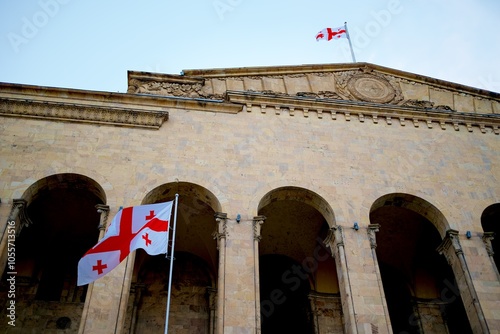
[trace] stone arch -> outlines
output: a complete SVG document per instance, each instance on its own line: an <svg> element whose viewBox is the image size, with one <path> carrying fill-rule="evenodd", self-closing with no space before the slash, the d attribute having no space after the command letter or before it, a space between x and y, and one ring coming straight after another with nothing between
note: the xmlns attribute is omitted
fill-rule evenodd
<svg viewBox="0 0 500 334"><path fill-rule="evenodd" d="M259 213L261 209L272 202L282 200L299 201L311 206L323 215L329 226L332 227L336 225L335 215L329 203L322 197L316 193L310 190L296 186L283 186L270 191L261 198L258 205Z"/></svg>
<svg viewBox="0 0 500 334"><path fill-rule="evenodd" d="M212 333L214 329L216 284L218 275L218 259L217 244L212 235L216 228L216 224L214 216L221 208L220 202L212 192L200 185L188 182L174 182L162 184L150 191L143 199L142 204L148 204L174 200L176 194L179 194L178 203L176 232L170 314L169 319L169 329L181 326L191 333ZM150 256L141 250L137 250L132 277L132 282L125 326L125 333L147 332L152 333L163 333L165 324L166 306L168 288L167 284L170 266L170 260L165 259L165 255Z"/></svg>
<svg viewBox="0 0 500 334"><path fill-rule="evenodd" d="M108 203L107 196L107 192L113 188L105 176L96 171L83 168L72 168L72 171L56 172L50 172L34 171L34 174L20 182L17 186L12 189L12 198L29 200L31 194L36 194L36 188L44 188L48 183L52 183L54 180L63 178L65 183L67 178L71 178L71 175L75 176L79 176L84 180L88 180L90 188L91 187L95 186L100 197L103 197L103 203Z"/></svg>
<svg viewBox="0 0 500 334"><path fill-rule="evenodd" d="M436 228L443 239L446 235L446 232L451 228L447 220L441 211L435 206L426 200L418 196L406 193L390 193L392 194L387 194L380 197L374 201L370 208L370 213L383 206L388 206L401 207L412 211L421 215L431 222Z"/></svg>
<svg viewBox="0 0 500 334"><path fill-rule="evenodd" d="M266 218L262 226L258 248L259 256L260 305L262 333L270 333L282 328L300 328L302 333L310 333L318 331L342 331L342 323L340 294L335 260L323 242L329 234L330 224L335 225L335 216L330 206L321 196L310 190L293 186L285 186L270 191L261 198L258 207L258 214ZM279 315L281 310L288 309L290 303L296 303L291 307L304 312L288 318L287 324Z"/></svg>
<svg viewBox="0 0 500 334"><path fill-rule="evenodd" d="M27 188L22 195L21 198L26 201L28 205L42 195L54 189L84 189L99 198L102 204L106 203L106 194L101 185L91 178L81 174L69 173L62 173L50 175L39 180L34 183Z"/></svg>
<svg viewBox="0 0 500 334"><path fill-rule="evenodd" d="M182 190L182 187L191 187L188 185L196 185L198 188L198 195L201 199L205 198L210 201L210 205L215 209L216 208L216 212L224 212L223 210L227 205L229 201L227 197L227 192L225 188L221 186L221 179L207 179L206 174L195 170L189 172L188 181L174 178L157 187L150 189L155 186L155 183L150 182L139 187L137 193L134 194L133 199L136 202L146 203L147 197L155 197L155 192L165 185L169 185L170 189L173 189L174 193L176 189ZM225 179L229 176L225 175Z"/></svg>
<svg viewBox="0 0 500 334"><path fill-rule="evenodd" d="M376 254L393 332L419 333L429 331L455 333L472 333L471 325L467 319L467 315L455 277L457 270L448 263L438 250L449 233L449 225L443 214L432 204L417 196L401 193L393 193L382 196L374 201L370 209L370 223L379 230L376 236L372 235L372 247L376 249Z"/></svg>
<svg viewBox="0 0 500 334"><path fill-rule="evenodd" d="M84 175L68 173L47 176L33 183L25 190L20 199L15 199L9 220L16 222L17 235L16 240L16 284L18 288L16 292L17 320L16 327L21 327L23 331L40 330L53 331L59 329L60 324L64 323L64 328L69 332L77 332L85 300L87 286L79 287L76 284L78 260L98 241L100 216L95 205L105 204L106 195L102 187L94 180ZM52 316L39 317L41 310Z"/></svg>

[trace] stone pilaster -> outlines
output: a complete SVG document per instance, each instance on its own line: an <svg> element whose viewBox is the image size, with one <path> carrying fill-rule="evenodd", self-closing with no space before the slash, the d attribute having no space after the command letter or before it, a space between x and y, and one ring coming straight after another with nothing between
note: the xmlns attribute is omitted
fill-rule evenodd
<svg viewBox="0 0 500 334"><path fill-rule="evenodd" d="M371 253L373 260L375 268L375 272L377 279L380 296L382 296L382 304L384 313L386 320L388 333L391 331L391 323L384 291L377 257L376 250L377 245L376 240L376 234L380 229L380 224L369 224L367 231L370 243Z"/></svg>
<svg viewBox="0 0 500 334"><path fill-rule="evenodd" d="M217 241L217 248L219 251L218 285L217 288L217 312L215 329L215 333L222 334L224 331L224 323L225 291L225 274L226 252L226 239L228 235L227 228L227 214L223 213L216 213L215 217L217 224L216 231L214 231L213 236Z"/></svg>
<svg viewBox="0 0 500 334"><path fill-rule="evenodd" d="M261 229L266 217L262 216L258 216L253 218L254 240L254 278L255 300L255 317L256 333L261 333L260 300L260 287L259 264L259 243L261 239Z"/></svg>
<svg viewBox="0 0 500 334"><path fill-rule="evenodd" d="M345 252L343 226L338 225L333 227L328 231L328 235L324 241L325 245L330 248L332 254L335 259L340 291L342 299L342 308L344 316L345 326L345 333L358 333L356 323L356 314L354 308L354 304L352 291L347 262L347 258Z"/></svg>
<svg viewBox="0 0 500 334"><path fill-rule="evenodd" d="M235 214L234 218L227 218L227 235L225 244L224 281L224 312L223 329L217 328L217 333L257 333L256 322L257 320L255 295L260 292L255 290L255 274L256 270L255 265L255 244L259 241L255 239L254 219ZM219 251L222 251L222 243Z"/></svg>
<svg viewBox="0 0 500 334"><path fill-rule="evenodd" d="M472 279L459 238L459 232L455 230L447 230L446 236L437 250L440 254L444 256L454 272L455 277L471 327L474 333L488 333L490 332L473 283Z"/></svg>

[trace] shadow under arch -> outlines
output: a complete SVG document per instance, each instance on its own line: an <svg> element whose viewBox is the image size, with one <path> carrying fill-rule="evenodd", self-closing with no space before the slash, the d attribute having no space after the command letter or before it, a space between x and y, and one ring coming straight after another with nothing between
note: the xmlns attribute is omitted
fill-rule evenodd
<svg viewBox="0 0 500 334"><path fill-rule="evenodd" d="M415 212L429 220L436 228L442 238L446 237L446 232L451 228L446 218L438 208L424 199L417 196L405 193L390 193L382 196L375 200L370 209L370 213L381 207L386 207L391 206L404 208Z"/></svg>
<svg viewBox="0 0 500 334"><path fill-rule="evenodd" d="M339 287L335 261L330 252L323 243L331 226L335 225L335 219L332 208L322 197L310 190L293 186L285 186L269 191L259 202L258 215L266 217L261 229L261 238L259 244L259 273L261 324L262 334L279 332L288 327L289 331L305 333L324 332L343 332L343 325ZM294 310L294 315L286 317L287 310Z"/></svg>
<svg viewBox="0 0 500 334"><path fill-rule="evenodd" d="M322 215L330 227L336 226L335 216L333 210L326 200L316 193L310 190L304 188L293 186L284 186L272 190L265 194L259 202L258 211L260 212L262 208L271 203L277 201L285 200L290 201L297 201L302 202L312 207L322 214Z"/></svg>
<svg viewBox="0 0 500 334"><path fill-rule="evenodd" d="M54 174L43 178L34 183L25 190L21 198L26 201L28 206L39 197L54 189L60 189L85 190L100 200L101 204L106 203L106 195L104 189L93 179L82 174L68 173L62 173L58 174Z"/></svg>
<svg viewBox="0 0 500 334"><path fill-rule="evenodd" d="M481 224L484 232L492 233L492 237L491 243L493 255L493 259L497 268L497 273L500 269L500 203L494 203L496 204L489 205L483 212L481 216Z"/></svg>
<svg viewBox="0 0 500 334"><path fill-rule="evenodd" d="M423 199L409 194L393 193L382 196L373 203L370 210L370 223L381 227L376 236L376 254L393 332L420 333L431 327L435 332L458 333L472 333L471 326L455 278L454 270L437 250L441 245L449 227L445 217L435 206Z"/></svg>
<svg viewBox="0 0 500 334"><path fill-rule="evenodd" d="M220 202L212 192L197 184L186 182L174 182L161 185L153 189L143 198L142 205L175 200L175 194L179 195L178 200L176 233L173 268L171 303L169 322L169 330L181 327L192 333L213 333L215 314L215 298L218 267L218 257L217 244L212 235L216 228L216 222L214 216L221 208ZM132 283L125 325L125 332L132 333L146 332L151 333L164 333L164 328L168 287L167 285L170 266L170 260L165 259L165 255L150 256L141 250L137 250L132 277Z"/></svg>
<svg viewBox="0 0 500 334"><path fill-rule="evenodd" d="M105 203L106 197L104 190L96 181L84 175L68 173L47 176L31 184L24 192L20 200L15 200L14 206L19 203L19 214L15 218L18 235L15 241L16 251L16 306L18 310L16 327L22 331L29 332L33 330L52 331L63 329L77 332L83 309L87 286L80 287L76 286L77 274L77 264L83 254L97 242L99 234L98 226L100 221L100 216L95 205ZM48 315L41 320L20 310L29 309L32 314L43 312ZM61 318L61 313L66 316Z"/></svg>

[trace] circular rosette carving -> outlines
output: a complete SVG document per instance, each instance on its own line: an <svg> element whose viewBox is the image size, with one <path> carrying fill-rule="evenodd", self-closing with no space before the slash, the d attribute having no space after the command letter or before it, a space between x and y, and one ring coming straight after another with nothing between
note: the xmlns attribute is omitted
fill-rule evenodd
<svg viewBox="0 0 500 334"><path fill-rule="evenodd" d="M388 103L394 100L396 96L396 91L388 81L384 78L369 74L358 74L351 77L348 81L347 87L349 92L357 99L368 102L381 103Z"/></svg>

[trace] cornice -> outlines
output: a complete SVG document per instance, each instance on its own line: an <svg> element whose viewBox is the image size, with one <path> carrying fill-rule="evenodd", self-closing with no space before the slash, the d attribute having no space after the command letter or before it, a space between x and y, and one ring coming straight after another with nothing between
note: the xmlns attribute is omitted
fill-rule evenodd
<svg viewBox="0 0 500 334"><path fill-rule="evenodd" d="M233 103L245 105L244 110L251 113L253 106L258 106L263 114L270 111L278 115L285 111L291 116L301 111L304 117L308 117L313 111L320 119L328 115L333 120L338 119L341 114L346 121L357 120L364 122L370 120L374 124L384 121L389 125L394 124L395 119L402 127L411 124L417 128L423 126L429 128L439 127L444 130L450 127L457 131L464 128L473 133L473 128L477 128L483 133L489 133L500 134L500 114L482 114L462 113L448 110L433 108L426 108L415 106L405 106L389 104L380 104L368 102L302 97L294 97L245 91L227 91L226 100Z"/></svg>
<svg viewBox="0 0 500 334"><path fill-rule="evenodd" d="M181 75L166 74L154 73L150 72L128 71L128 77L129 81L135 79L143 81L172 82L194 84L198 83L203 84L205 79L201 77L197 77L189 76L189 77Z"/></svg>
<svg viewBox="0 0 500 334"><path fill-rule="evenodd" d="M197 111L231 113L235 114L243 110L240 105L205 99L135 94L113 93L93 91L35 86L4 83L0 83L0 116L42 119L46 120L75 122L156 129L160 128L164 122L168 120L169 112L176 109L183 109Z"/></svg>
<svg viewBox="0 0 500 334"><path fill-rule="evenodd" d="M138 109L91 105L41 101L31 100L21 100L0 98L0 116L31 118L59 121L65 121L123 126L150 128L156 129L160 128L163 123L168 120L168 111L146 111Z"/></svg>

